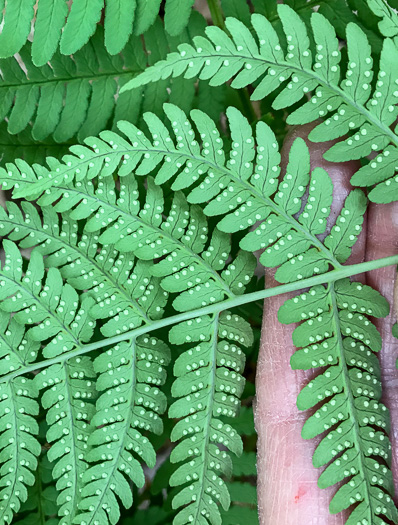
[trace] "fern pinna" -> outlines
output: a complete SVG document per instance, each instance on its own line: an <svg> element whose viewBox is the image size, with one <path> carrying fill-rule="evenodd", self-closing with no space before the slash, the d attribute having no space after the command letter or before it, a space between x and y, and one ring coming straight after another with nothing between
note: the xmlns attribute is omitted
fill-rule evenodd
<svg viewBox="0 0 398 525"><path fill-rule="evenodd" d="M352 190L328 234L333 185L327 172L318 167L310 173L309 150L301 138L293 143L286 172L282 178L277 141L270 127L259 121L255 133L237 108L227 110L231 141L229 153L215 124L202 111L192 110L190 119L177 107L166 103L167 125L151 112L144 115L149 134L124 121L117 125L124 136L107 131L72 148L62 161L48 157L46 166L32 165L20 160L0 171L2 187L39 204L39 210L28 202L12 203L1 214L1 229L9 255L2 274L15 276L2 295L2 312L18 312L5 320L6 357L14 364L3 372L2 383L12 388L16 381L32 381L26 395L33 400L30 417L36 413L39 390L44 392L40 402L47 412L49 452L57 482L59 513L62 523L117 523L120 517L118 500L125 508L132 505L130 482L140 487L144 481L139 459L153 467L156 456L145 433L163 431L159 415L166 410L166 398L161 391L170 354L165 342L145 334L170 325L169 344L179 355L174 361L173 403L168 416L177 420L170 438L177 443L170 460L180 464L170 478L170 484L180 488L174 495L175 523L219 523L231 500L223 476L232 473L231 459L225 449L237 454L242 452L241 440L227 419L236 415L243 387L244 347L252 343L251 327L229 309L256 299L310 286L310 290L287 302L280 312L281 322L302 322L294 333L294 343L300 348L292 360L294 368L323 367L323 373L305 387L298 401L300 409L318 408L303 428L305 438L327 433L314 455L315 466L329 465L319 478L321 488L343 482L331 503L332 513L354 506L348 523L372 523L398 519L393 500L388 414L381 402L380 374L375 354L380 348L381 337L369 318L386 316L389 306L375 290L344 278L374 267L396 263L397 257L344 267L362 227L367 201L361 189ZM244 295L255 270L254 250L263 250L260 260L267 267L279 266L275 276L284 286ZM22 261L13 240L23 249L34 248L27 269L22 271ZM2 507L9 523L20 503ZM230 237L239 235L241 251L233 250ZM163 196L171 185L174 200L168 205ZM29 343L29 358L18 357ZM37 369L41 371L32 379L22 377ZM208 220L218 223L210 236ZM33 440L38 430L32 427L29 434ZM32 472L24 482L34 484ZM98 352L91 362L88 352ZM4 426L10 417L4 412Z"/></svg>
<svg viewBox="0 0 398 525"><path fill-rule="evenodd" d="M389 128L397 118L396 104L398 93L396 89L398 79L395 66L398 56L398 51L393 41L388 38L384 39L377 76L373 72L372 51L365 33L354 23L348 24L346 31L348 63L343 73L340 63L342 55L334 27L321 13L313 13L311 17L312 32L309 34L305 23L295 11L286 5L279 5L278 10L287 42L285 46L270 22L261 14L253 14L251 22L258 40L240 20L229 18L225 22L231 37L219 28L211 26L206 29L207 38L200 37L194 39L194 46L188 44L179 46L179 52L170 53L167 59L159 62L125 85L122 90L132 89L162 79L183 75L187 78L208 79L211 85L220 85L233 78L232 86L237 89L253 84L255 88L251 98L258 101L278 90L273 103L275 109L288 108L300 101L300 106L288 115L288 124L302 124L315 121L320 117L324 119L310 134L310 139L317 142L327 141L350 134L348 138L333 145L325 155L328 160L338 162L346 160L364 158L374 152L378 152L376 158L357 171L352 179L354 185L374 187L368 196L375 202L390 202L396 199L398 184L395 167L396 163L398 139L394 129ZM312 53L310 37L316 42L316 52Z"/></svg>

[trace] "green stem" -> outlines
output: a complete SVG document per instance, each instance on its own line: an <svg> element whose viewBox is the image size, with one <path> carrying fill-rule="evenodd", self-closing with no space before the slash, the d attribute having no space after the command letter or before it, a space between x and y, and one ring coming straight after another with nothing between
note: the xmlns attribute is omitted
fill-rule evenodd
<svg viewBox="0 0 398 525"><path fill-rule="evenodd" d="M216 313L252 302L299 290L321 284L331 283L338 280L392 265L398 265L398 255L387 257L353 265L343 266L330 272L294 282L242 295L211 305L158 320L125 333L92 343L80 346L78 349L64 353L59 356L27 366L22 369L5 375L0 378L0 383L4 383L15 377L58 363L62 363L70 359L89 352L135 338L147 333L191 319Z"/></svg>
<svg viewBox="0 0 398 525"><path fill-rule="evenodd" d="M209 9L210 11L212 20L215 25L224 30L225 29L225 25L223 13L220 4L220 0L207 0Z"/></svg>

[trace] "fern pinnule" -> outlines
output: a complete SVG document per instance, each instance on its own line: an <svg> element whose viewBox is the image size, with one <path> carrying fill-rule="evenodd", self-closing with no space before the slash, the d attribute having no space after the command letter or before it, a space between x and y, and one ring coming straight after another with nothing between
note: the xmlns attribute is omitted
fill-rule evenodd
<svg viewBox="0 0 398 525"><path fill-rule="evenodd" d="M93 401L96 396L95 384L96 378L91 359L86 356L71 359L61 364L54 364L43 370L35 377L35 382L38 388L45 391L41 398L41 403L46 412L48 427L46 438L51 445L47 453L49 461L53 464L52 475L58 490L57 504L59 505L58 514L60 518L59 525L70 525L76 513L82 487L82 477L87 468L87 463L86 459L88 450L87 441L94 428L91 422L94 414L94 406Z"/></svg>
<svg viewBox="0 0 398 525"><path fill-rule="evenodd" d="M375 151L396 152L398 141L396 134L390 128L396 119L397 114L395 85L398 80L395 69L398 53L396 46L389 38L384 40L376 86L372 90L373 64L370 47L365 33L354 22L347 25L347 47L349 63L343 77L340 70L341 53L334 28L323 15L314 12L311 18L312 34L316 44L316 55L312 55L308 31L301 17L287 5L279 5L278 11L287 40L287 50L270 22L262 15L254 14L251 19L258 41L253 37L249 29L239 20L232 18L227 19L226 26L231 36L215 26L206 29L207 38L197 37L194 41L195 45L180 45L179 52L169 54L167 59L159 62L125 85L122 91L163 79L182 75L188 78L196 77L210 80L211 85L220 85L233 78L232 87L241 88L250 84L257 84L251 98L259 100L276 91L282 82L284 88L275 99L273 105L277 109L289 107L294 103L302 101L301 107L289 114L288 124L302 124L315 121L320 117L327 119L312 131L310 139L316 141L326 141L349 134L349 138L334 145L324 156L329 160L338 162L346 160L363 158ZM353 179L353 183L366 186L378 185L370 194L372 200L379 202L390 202L396 195L395 171L385 173L384 166L373 162L370 169L359 171ZM381 161L390 162L387 152L385 157L380 156ZM313 92L309 101L303 96Z"/></svg>

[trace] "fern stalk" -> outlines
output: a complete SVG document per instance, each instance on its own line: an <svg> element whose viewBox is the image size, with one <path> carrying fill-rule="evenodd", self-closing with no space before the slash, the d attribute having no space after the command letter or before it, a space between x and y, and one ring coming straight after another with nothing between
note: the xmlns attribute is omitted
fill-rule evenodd
<svg viewBox="0 0 398 525"><path fill-rule="evenodd" d="M88 344L82 345L76 350L66 352L59 356L35 363L17 371L0 377L0 384L8 381L18 376L41 369L56 363L60 363L95 350L116 344L165 327L174 325L184 321L219 312L253 302L296 291L321 284L332 283L338 280L381 268L398 264L398 255L388 257L351 265L343 266L330 272L294 282L255 292L249 293L208 306L155 321L150 326L143 326L119 335Z"/></svg>
<svg viewBox="0 0 398 525"><path fill-rule="evenodd" d="M225 28L225 24L223 15L220 4L220 0L208 0L208 5L211 15L214 24L218 26L219 28L223 29Z"/></svg>

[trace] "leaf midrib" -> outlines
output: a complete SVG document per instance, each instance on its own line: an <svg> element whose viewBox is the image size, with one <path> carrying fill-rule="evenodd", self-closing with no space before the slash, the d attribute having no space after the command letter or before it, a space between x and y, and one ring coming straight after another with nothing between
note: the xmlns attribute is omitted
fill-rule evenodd
<svg viewBox="0 0 398 525"><path fill-rule="evenodd" d="M87 525L91 525L96 515L99 508L102 508L101 504L110 489L109 487L112 482L115 471L118 471L118 461L122 453L125 448L125 444L127 433L131 425L133 410L135 406L135 401L137 381L136 367L137 365L137 340L133 339L131 342L132 352L130 367L131 365L131 382L130 389L131 395L130 399L128 416L125 421L123 432L123 435L119 441L118 454L115 454L112 463L112 473L107 476L105 485L97 504L95 509L89 522Z"/></svg>
<svg viewBox="0 0 398 525"><path fill-rule="evenodd" d="M58 175L76 171L76 169L92 161L92 159L97 159L114 155L122 156L127 154L138 153L142 155L150 151L156 154L161 154L163 157L173 155L180 159L184 157L188 160L199 161L203 164L207 164L211 168L218 171L227 176L236 183L241 185L243 189L247 190L256 198L263 202L263 204L270 207L278 215L282 216L294 229L302 234L320 251L324 253L331 264L336 268L340 268L341 264L316 236L313 235L302 226L297 220L282 209L269 197L263 195L247 182L243 181L224 166L221 166L212 162L205 157L200 156L196 157L193 155L182 151L174 150L164 150L153 148L138 149L133 147L127 150L108 151L104 153L90 155L87 160L81 161L56 174ZM33 186L38 185L42 185L47 188L46 184L50 179L43 180L43 178L36 181L22 181L24 185L32 184ZM64 188L60 186L52 185L48 188L57 188L70 191L71 188ZM43 191L42 187L39 191Z"/></svg>
<svg viewBox="0 0 398 525"><path fill-rule="evenodd" d="M94 81L99 78L119 78L133 75L133 77L143 72L143 70L137 69L127 69L116 70L109 72L101 72L90 74L81 74L77 73L73 76L62 76L58 77L54 76L48 79L42 80L36 80L26 77L26 81L22 81L19 83L9 82L11 83L1 82L1 76L0 79L0 90L8 88L13 88L17 89L29 85L39 87L55 83L64 83L69 84L83 80L89 81L93 80Z"/></svg>
<svg viewBox="0 0 398 525"><path fill-rule="evenodd" d="M211 355L210 366L212 366L211 375L211 379L209 387L209 397L210 401L207 407L207 415L205 429L205 436L203 442L203 451L200 457L203 457L202 470L202 478L200 494L193 523L197 523L199 513L203 504L203 497L205 489L206 476L206 472L208 469L208 462L207 457L209 446L210 437L211 421L213 418L213 409L215 393L217 357L218 330L220 313L216 313L213 322L214 323L213 330L213 339L211 343Z"/></svg>

